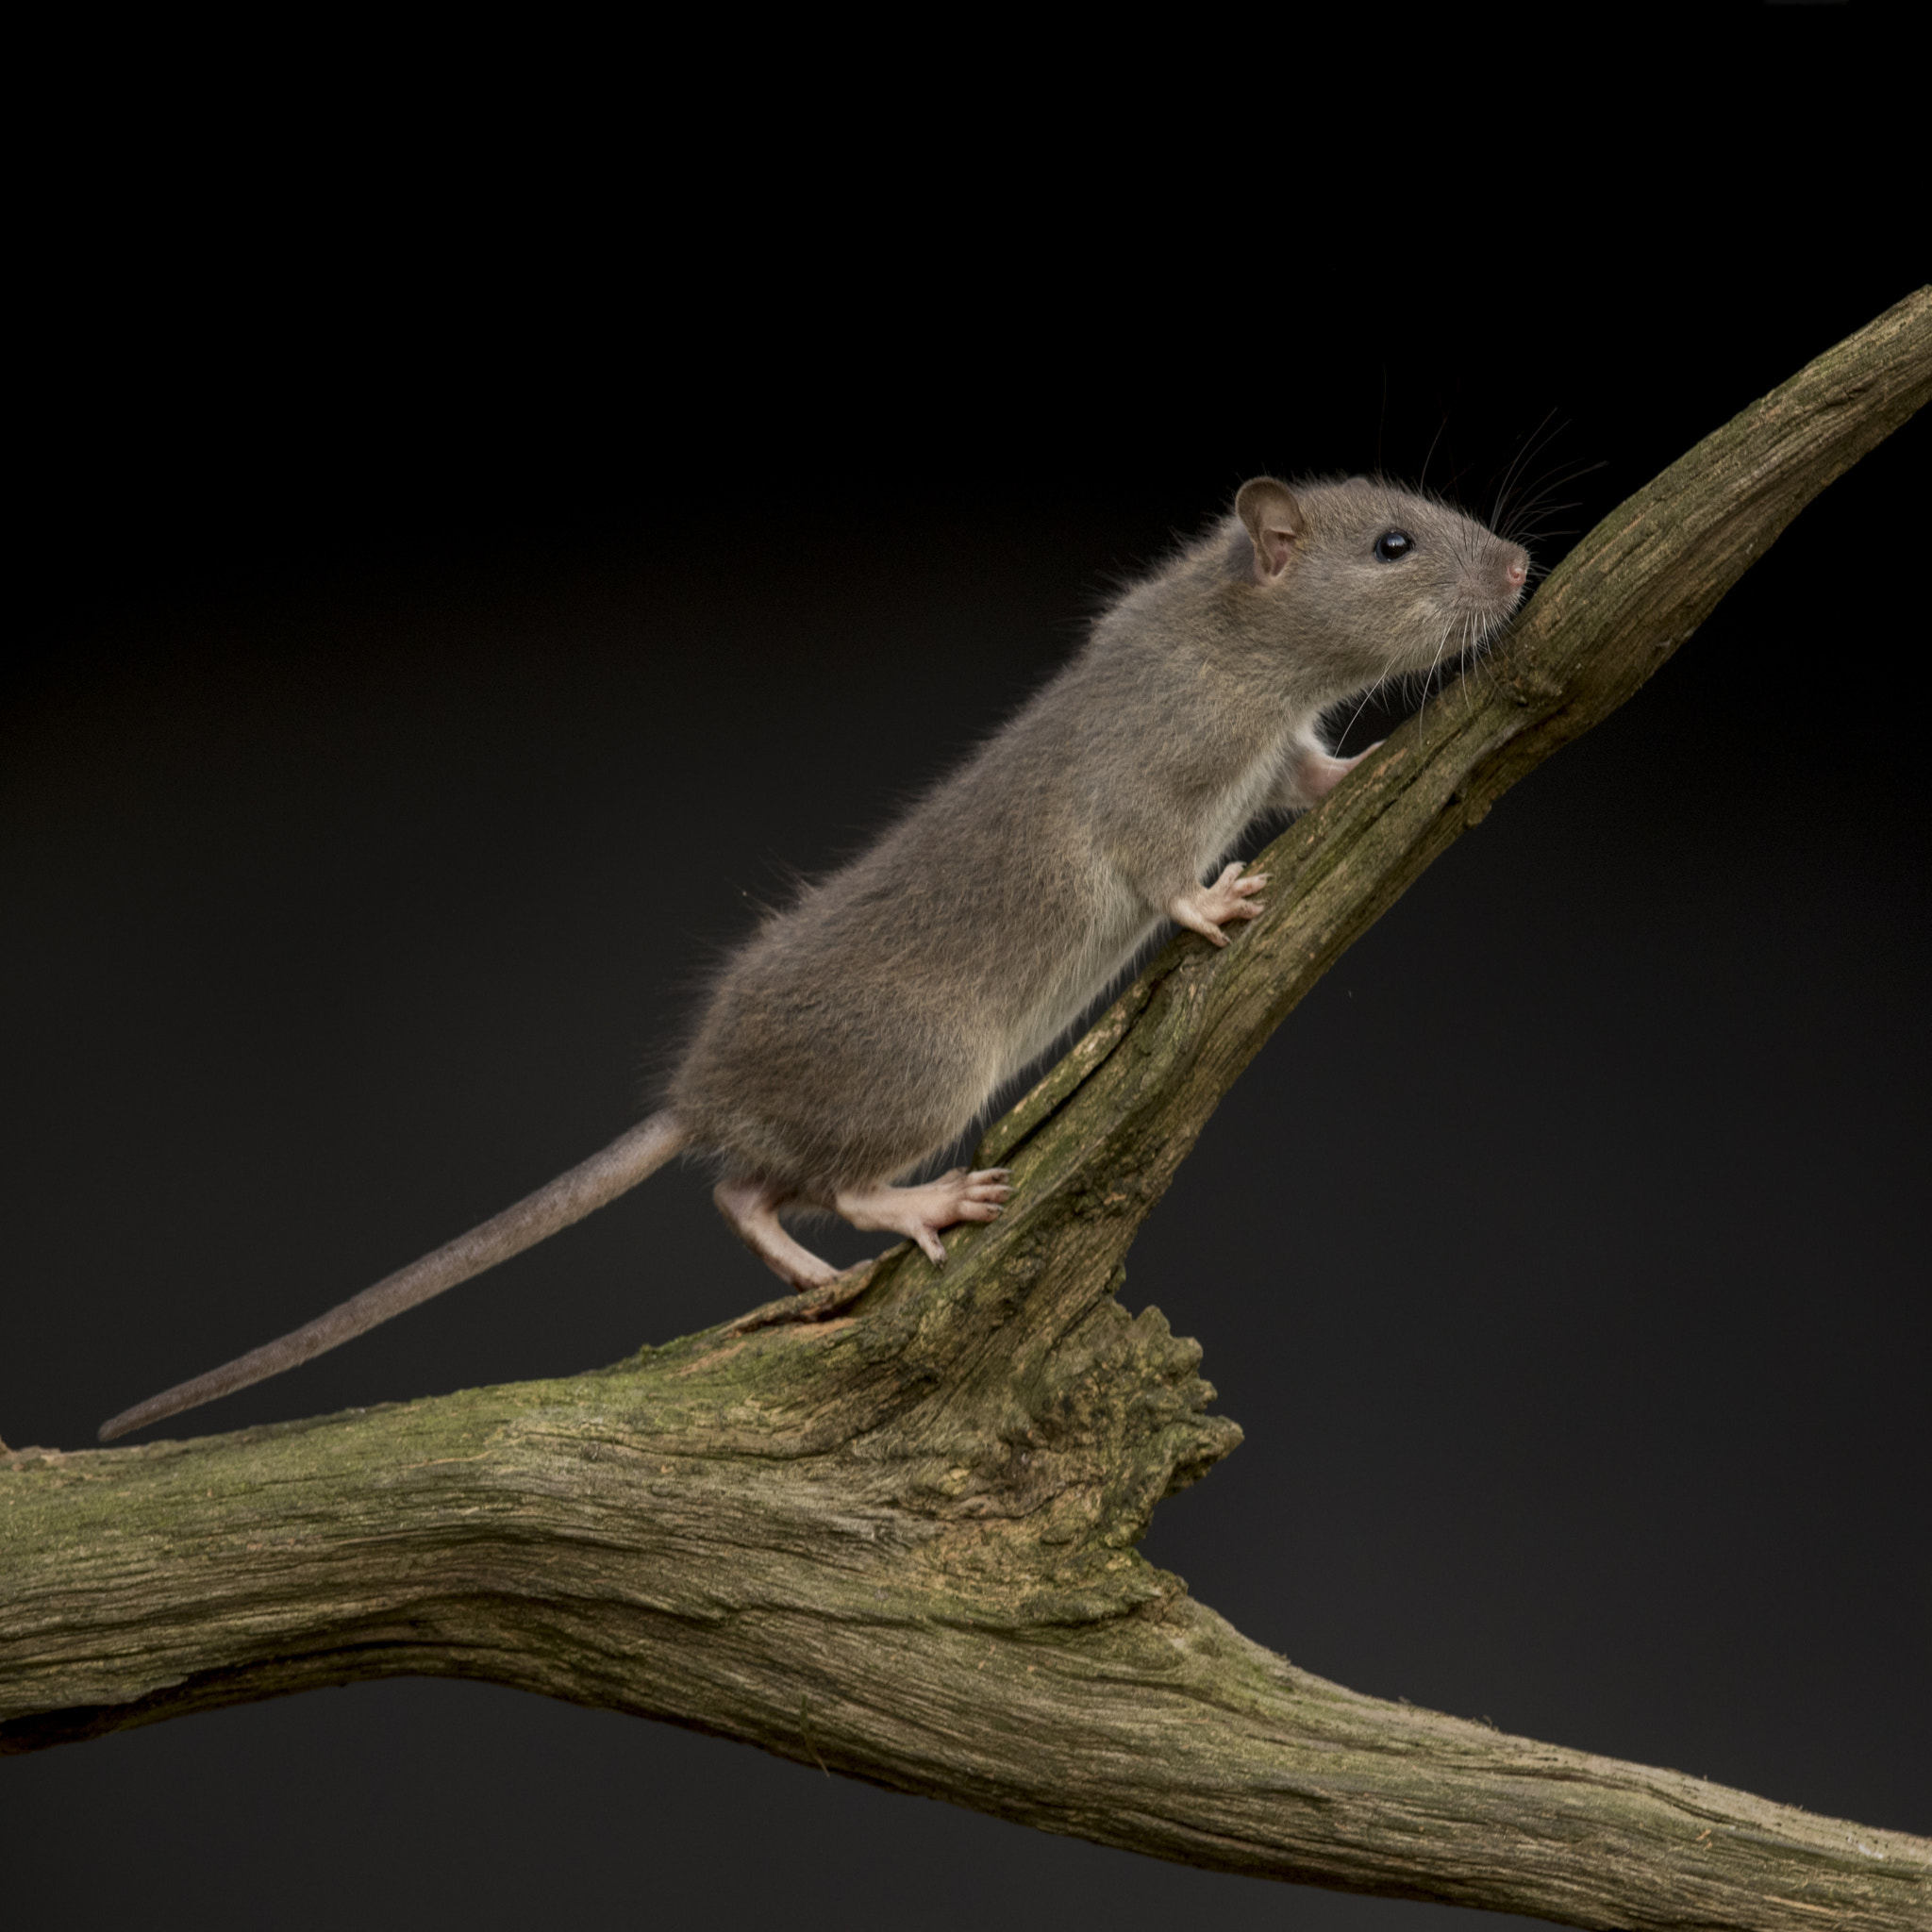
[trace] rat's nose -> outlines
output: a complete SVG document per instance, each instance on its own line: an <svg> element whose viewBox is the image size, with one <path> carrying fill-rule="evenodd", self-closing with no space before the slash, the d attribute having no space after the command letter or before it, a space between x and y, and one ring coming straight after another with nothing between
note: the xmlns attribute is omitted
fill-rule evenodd
<svg viewBox="0 0 1932 1932"><path fill-rule="evenodd" d="M1505 574L1507 579L1513 588L1520 589L1526 580L1526 562L1522 560L1513 560L1507 566Z"/></svg>

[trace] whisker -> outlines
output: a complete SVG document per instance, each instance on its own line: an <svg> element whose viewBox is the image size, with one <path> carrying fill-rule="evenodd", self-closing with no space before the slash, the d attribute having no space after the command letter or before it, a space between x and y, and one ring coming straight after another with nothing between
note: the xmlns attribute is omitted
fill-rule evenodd
<svg viewBox="0 0 1932 1932"><path fill-rule="evenodd" d="M1419 492L1425 490L1428 467L1436 446L1447 425L1448 416L1446 410L1441 417L1423 464L1418 489Z"/></svg>
<svg viewBox="0 0 1932 1932"><path fill-rule="evenodd" d="M1445 624L1433 658L1424 680L1421 705L1417 715L1418 736L1420 737L1423 718L1425 713L1429 684L1441 660L1441 654L1454 622L1453 618Z"/></svg>
<svg viewBox="0 0 1932 1932"><path fill-rule="evenodd" d="M1493 511L1490 521L1492 528L1500 527L1503 509L1519 468L1526 465L1538 444L1537 441L1556 411L1554 405L1507 467L1496 495Z"/></svg>

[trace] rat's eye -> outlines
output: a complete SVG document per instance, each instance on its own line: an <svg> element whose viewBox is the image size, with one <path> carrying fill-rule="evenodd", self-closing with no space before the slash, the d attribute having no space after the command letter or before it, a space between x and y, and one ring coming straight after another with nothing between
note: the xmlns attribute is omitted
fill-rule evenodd
<svg viewBox="0 0 1932 1932"><path fill-rule="evenodd" d="M1414 547L1413 541L1408 534L1399 529L1390 529L1377 540L1374 547L1376 558L1383 562L1393 562L1411 553Z"/></svg>

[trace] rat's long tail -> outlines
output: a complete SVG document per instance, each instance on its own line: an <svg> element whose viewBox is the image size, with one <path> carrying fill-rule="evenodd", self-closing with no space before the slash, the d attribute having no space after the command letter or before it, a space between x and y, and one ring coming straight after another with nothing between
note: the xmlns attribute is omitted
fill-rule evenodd
<svg viewBox="0 0 1932 1932"><path fill-rule="evenodd" d="M99 1440L109 1441L296 1366L529 1248L630 1190L684 1148L689 1137L671 1113L660 1111L621 1136L608 1146L490 1220L377 1283L299 1329L125 1410L100 1426Z"/></svg>

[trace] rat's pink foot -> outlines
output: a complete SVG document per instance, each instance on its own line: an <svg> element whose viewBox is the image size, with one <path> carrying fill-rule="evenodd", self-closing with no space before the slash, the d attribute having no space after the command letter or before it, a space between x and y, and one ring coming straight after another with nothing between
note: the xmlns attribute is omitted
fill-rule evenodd
<svg viewBox="0 0 1932 1932"><path fill-rule="evenodd" d="M1211 887L1194 886L1170 902L1167 912L1179 924L1222 947L1227 943L1227 936L1221 929L1224 923L1256 919L1263 906L1254 896L1269 882L1266 874L1241 877L1242 867L1238 861L1226 867Z"/></svg>
<svg viewBox="0 0 1932 1932"><path fill-rule="evenodd" d="M930 1182L911 1187L886 1186L840 1191L835 1198L836 1210L857 1229L891 1231L913 1240L936 1265L943 1265L947 1257L939 1231L961 1222L989 1222L997 1218L1011 1191L1006 1168L970 1172L962 1168L951 1171Z"/></svg>

